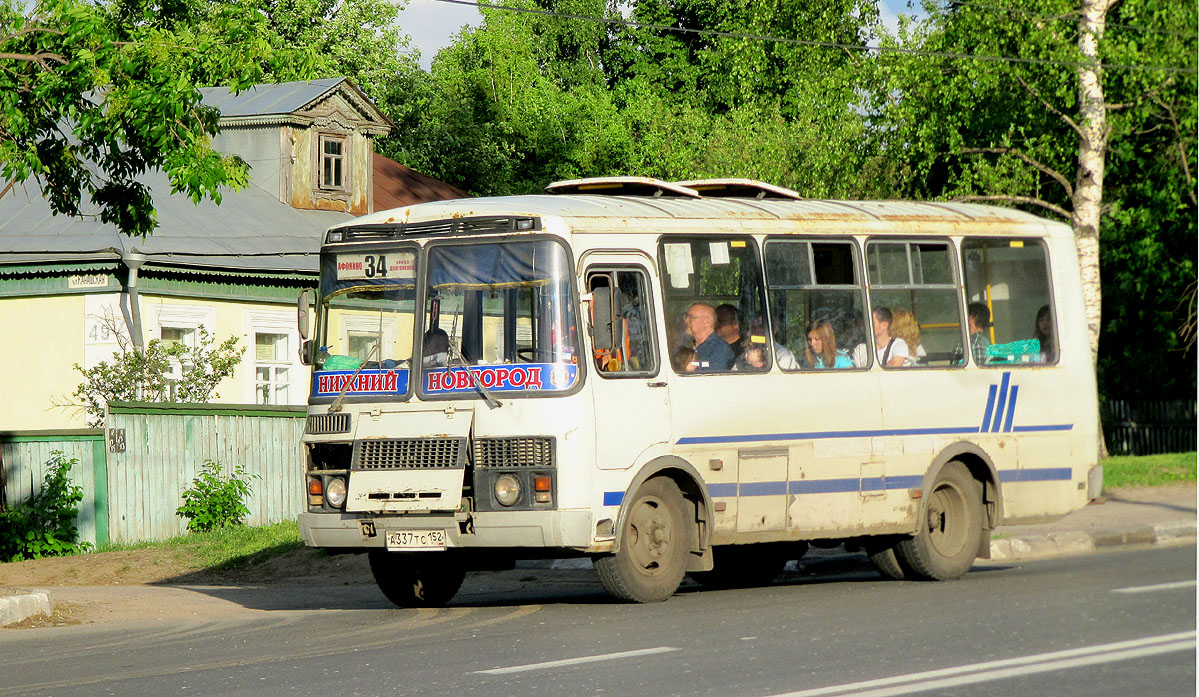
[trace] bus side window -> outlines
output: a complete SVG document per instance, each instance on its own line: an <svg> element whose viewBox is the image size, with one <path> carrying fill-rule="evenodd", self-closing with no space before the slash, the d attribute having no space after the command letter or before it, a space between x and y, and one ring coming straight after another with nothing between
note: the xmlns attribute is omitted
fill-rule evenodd
<svg viewBox="0 0 1199 697"><path fill-rule="evenodd" d="M967 308L970 315L985 318L985 322L972 321L971 347L976 363L987 366L1008 367L1021 364L1055 363L1059 356L1055 315L1050 290L1047 253L1042 241L1034 239L975 239L962 241L962 254Z"/></svg>
<svg viewBox="0 0 1199 697"><path fill-rule="evenodd" d="M856 262L856 250L851 240L816 240L770 239L765 244L765 261L769 303L778 363L782 370L812 370L862 368L870 365L869 335L866 331L863 290Z"/></svg>
<svg viewBox="0 0 1199 697"><path fill-rule="evenodd" d="M963 328L954 275L952 247L947 240L907 241L872 240L867 243L867 266L874 339L872 345L879 358L888 357L887 365L893 368L930 366L943 367L964 365ZM904 356L902 361L893 360L897 353Z"/></svg>
<svg viewBox="0 0 1199 697"><path fill-rule="evenodd" d="M677 373L702 374L735 372L762 373L770 371L775 346L769 340L761 266L754 240L747 236L666 235L661 238L659 249L664 314L666 319L667 343ZM697 319L688 320L689 315L703 315Z"/></svg>
<svg viewBox="0 0 1199 697"><path fill-rule="evenodd" d="M596 367L601 375L613 377L642 376L657 373L657 357L656 344L652 332L652 314L648 305L650 297L647 275L641 269L590 270L587 279L587 287L593 298L590 321L593 353Z"/></svg>

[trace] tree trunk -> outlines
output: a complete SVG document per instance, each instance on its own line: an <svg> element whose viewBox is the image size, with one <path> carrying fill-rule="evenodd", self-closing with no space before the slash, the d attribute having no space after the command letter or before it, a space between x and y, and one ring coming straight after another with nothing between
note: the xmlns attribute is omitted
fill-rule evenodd
<svg viewBox="0 0 1199 697"><path fill-rule="evenodd" d="M1081 0L1082 6L1078 44L1082 59L1078 72L1080 115L1080 136L1077 173L1072 204L1072 221L1078 252L1090 345L1093 363L1097 363L1101 316L1101 292L1099 258L1099 241L1105 162L1110 132L1104 95L1098 49L1104 30L1106 14L1113 0Z"/></svg>
<svg viewBox="0 0 1199 697"><path fill-rule="evenodd" d="M1099 249L1105 162L1110 132L1104 95L1098 47L1103 35L1107 12L1115 0L1081 0L1080 29L1078 43L1082 63L1078 69L1080 119L1079 126L1080 136L1077 173L1072 203L1072 222L1080 266L1082 287L1093 367L1097 367L1098 345L1101 326L1101 287ZM1106 456L1107 450L1101 429L1098 443L1100 457Z"/></svg>

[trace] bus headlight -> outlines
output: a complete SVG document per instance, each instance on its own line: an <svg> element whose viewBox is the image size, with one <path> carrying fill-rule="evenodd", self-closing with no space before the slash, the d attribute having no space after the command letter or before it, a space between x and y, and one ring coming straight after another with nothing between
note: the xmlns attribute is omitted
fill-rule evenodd
<svg viewBox="0 0 1199 697"><path fill-rule="evenodd" d="M494 485L494 494L497 502L506 507L514 505L520 499L521 487L519 480L514 476L507 473L496 478Z"/></svg>
<svg viewBox="0 0 1199 697"><path fill-rule="evenodd" d="M327 482L325 489L325 498L328 504L334 508L342 508L346 502L347 494L347 487L345 479L341 477L332 477Z"/></svg>

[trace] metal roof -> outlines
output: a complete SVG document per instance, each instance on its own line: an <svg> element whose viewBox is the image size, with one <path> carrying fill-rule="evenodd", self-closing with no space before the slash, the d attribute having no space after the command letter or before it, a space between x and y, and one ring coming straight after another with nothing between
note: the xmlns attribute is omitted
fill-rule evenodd
<svg viewBox="0 0 1199 697"><path fill-rule="evenodd" d="M127 252L147 255L147 263L243 271L315 273L318 269L318 253L324 229L353 217L345 213L294 209L271 194L252 185L241 191L224 191L221 205L205 200L196 205L184 194L173 195L166 176L156 172L143 179L150 187L160 226L146 239L127 237L94 216L79 218L53 216L36 183L27 180L0 199L0 265L121 259Z"/></svg>
<svg viewBox="0 0 1199 697"><path fill-rule="evenodd" d="M302 82L290 82L278 84L258 84L235 95L227 86L200 88L203 105L218 108L223 118L290 114L301 109L327 93L346 80L343 76Z"/></svg>
<svg viewBox="0 0 1199 697"><path fill-rule="evenodd" d="M622 229L645 231L636 220L654 220L660 229L673 227L673 221L703 220L708 229L749 231L767 221L774 221L771 230L786 229L807 230L832 229L844 233L846 224L863 232L881 230L893 232L900 226L907 226L910 232L966 228L982 222L1027 230L1027 226L1041 227L1056 223L1016 209L968 203L893 201L788 200L784 199L648 197L560 194L464 199L427 203L373 213L355 220L354 224L409 223L470 216L530 216L564 219L574 230L601 229L611 231Z"/></svg>

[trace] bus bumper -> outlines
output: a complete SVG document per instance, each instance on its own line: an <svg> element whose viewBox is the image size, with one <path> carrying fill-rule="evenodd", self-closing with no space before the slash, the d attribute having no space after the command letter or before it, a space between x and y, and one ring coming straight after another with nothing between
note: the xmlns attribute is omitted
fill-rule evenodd
<svg viewBox="0 0 1199 697"><path fill-rule="evenodd" d="M1103 465L1096 465L1088 471L1087 495L1088 501L1099 497L1102 491L1104 469Z"/></svg>
<svg viewBox="0 0 1199 697"><path fill-rule="evenodd" d="M447 546L455 548L569 548L583 551L592 546L592 511L585 509L477 512L470 515L470 532L463 533L458 517L452 515L440 516L402 516L342 513L300 513L298 520L300 532L306 545L320 548L363 549L385 548L386 530L417 529L421 530L440 529L447 532Z"/></svg>

